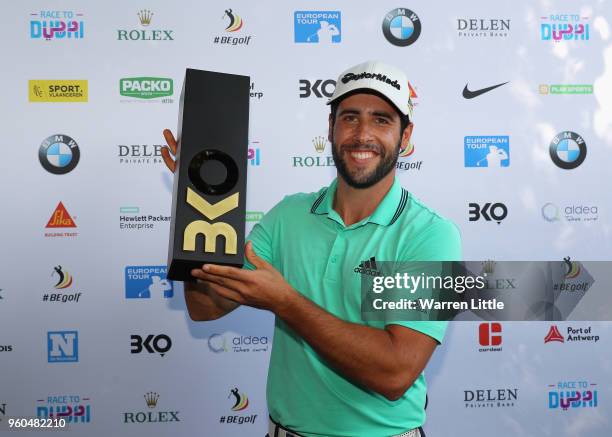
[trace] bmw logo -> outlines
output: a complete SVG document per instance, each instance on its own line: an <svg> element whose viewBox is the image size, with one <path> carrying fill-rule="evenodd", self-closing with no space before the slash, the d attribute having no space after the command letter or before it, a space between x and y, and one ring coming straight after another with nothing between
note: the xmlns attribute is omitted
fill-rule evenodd
<svg viewBox="0 0 612 437"><path fill-rule="evenodd" d="M421 23L418 16L409 9L401 8L396 8L387 13L383 21L382 26L383 33L386 39L394 45L403 47L413 44L418 38L421 32Z"/></svg>
<svg viewBox="0 0 612 437"><path fill-rule="evenodd" d="M560 168L568 170L578 167L585 160L587 152L586 144L581 136L574 132L569 131L565 131L556 135L551 142L549 147L549 151L552 161Z"/></svg>
<svg viewBox="0 0 612 437"><path fill-rule="evenodd" d="M73 170L79 162L80 154L78 144L69 136L61 134L58 134L47 137L41 144L39 150L39 159L42 166L51 173L56 174L65 174Z"/></svg>

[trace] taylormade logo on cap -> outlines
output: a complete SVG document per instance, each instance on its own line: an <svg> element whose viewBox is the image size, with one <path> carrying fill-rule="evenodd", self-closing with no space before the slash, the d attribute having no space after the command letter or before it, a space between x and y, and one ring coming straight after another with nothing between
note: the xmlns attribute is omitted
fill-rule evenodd
<svg viewBox="0 0 612 437"><path fill-rule="evenodd" d="M362 79L374 79L388 84L396 88L396 89L401 90L401 87L397 80L393 80L389 79L386 75L378 73L373 73L363 72L358 74L352 73L348 73L343 76L341 80L344 84L350 81L354 80L356 81Z"/></svg>
<svg viewBox="0 0 612 437"><path fill-rule="evenodd" d="M401 114L406 115L412 120L412 105L410 99L410 90L407 77L405 73L397 67L377 61L369 61L356 65L344 71L339 75L334 92L327 103L329 104L342 98L350 93L360 90L371 90L377 92L383 97L389 100Z"/></svg>

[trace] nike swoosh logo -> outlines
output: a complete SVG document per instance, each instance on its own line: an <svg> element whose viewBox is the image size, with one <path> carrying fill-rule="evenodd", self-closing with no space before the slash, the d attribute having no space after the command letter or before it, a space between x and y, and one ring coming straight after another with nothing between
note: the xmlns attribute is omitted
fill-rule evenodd
<svg viewBox="0 0 612 437"><path fill-rule="evenodd" d="M492 90L502 86L508 83L509 82L505 82L500 84L499 84L478 90L474 91L469 91L467 83L463 91L463 97L466 99L471 99L481 95Z"/></svg>

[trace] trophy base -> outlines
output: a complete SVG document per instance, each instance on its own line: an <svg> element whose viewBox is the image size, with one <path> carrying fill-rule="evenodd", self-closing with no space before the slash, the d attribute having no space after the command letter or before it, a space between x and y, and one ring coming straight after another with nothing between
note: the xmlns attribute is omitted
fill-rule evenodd
<svg viewBox="0 0 612 437"><path fill-rule="evenodd" d="M204 263L206 262L193 260L175 259L170 264L168 269L167 278L171 280L178 281L193 282L197 280L191 274L191 269L201 269ZM231 266L239 268L242 268L243 264L224 263L218 262L212 262L212 264Z"/></svg>

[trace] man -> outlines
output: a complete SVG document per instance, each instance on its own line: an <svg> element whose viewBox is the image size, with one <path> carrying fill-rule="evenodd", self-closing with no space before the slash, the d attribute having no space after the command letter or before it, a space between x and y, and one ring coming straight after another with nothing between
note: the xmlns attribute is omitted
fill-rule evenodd
<svg viewBox="0 0 612 437"><path fill-rule="evenodd" d="M271 417L269 436L345 436L356 437L421 436L425 415L426 385L422 371L444 335L446 322L363 321L361 317L361 262L369 259L370 270L380 261L435 261L460 259L460 240L456 226L426 207L400 186L394 175L399 149L408 145L413 129L407 77L397 68L377 62L366 62L341 73L330 101L329 138L338 175L331 185L315 193L289 195L268 212L247 238L245 269L210 265L191 271L198 283L185 283L185 295L189 314L193 320L211 320L223 316L241 304L272 311L276 317L267 388L268 409ZM171 150L176 152L176 142L167 129L164 134ZM161 152L169 168L174 171L174 163L165 147Z"/></svg>

